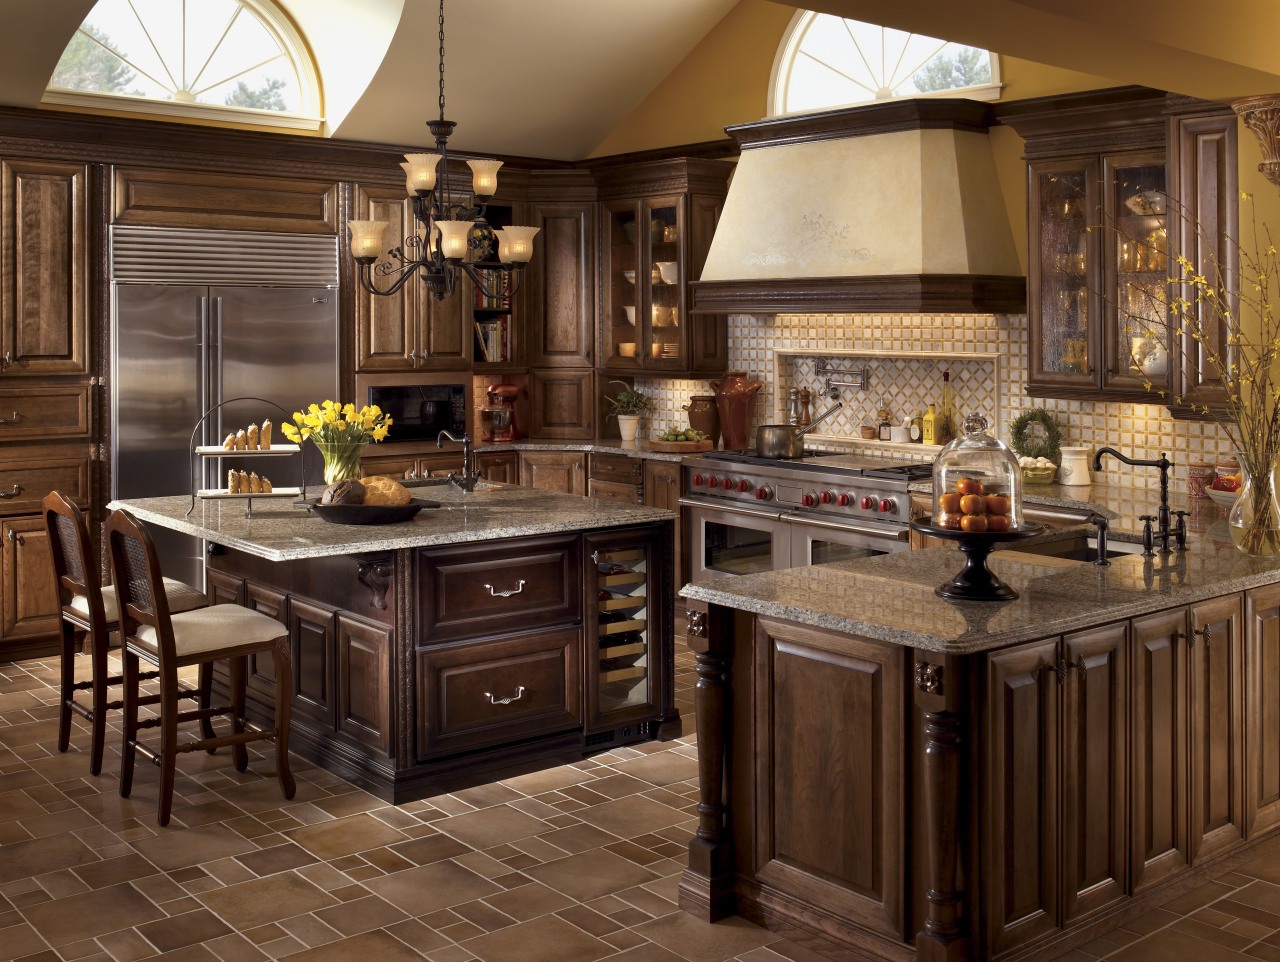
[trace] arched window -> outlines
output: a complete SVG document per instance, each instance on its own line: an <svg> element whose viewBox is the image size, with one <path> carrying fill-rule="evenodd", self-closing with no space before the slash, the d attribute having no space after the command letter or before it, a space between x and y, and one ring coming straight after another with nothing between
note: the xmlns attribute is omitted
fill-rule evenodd
<svg viewBox="0 0 1280 962"><path fill-rule="evenodd" d="M803 10L793 20L775 59L770 95L770 116L846 106L891 99L927 96L963 96L987 101L999 98L998 57L989 51L881 26Z"/></svg>
<svg viewBox="0 0 1280 962"><path fill-rule="evenodd" d="M304 41L282 11L269 0L98 0L67 46L51 78L43 101L74 106L229 120L297 129L318 129L323 118L318 75Z"/></svg>

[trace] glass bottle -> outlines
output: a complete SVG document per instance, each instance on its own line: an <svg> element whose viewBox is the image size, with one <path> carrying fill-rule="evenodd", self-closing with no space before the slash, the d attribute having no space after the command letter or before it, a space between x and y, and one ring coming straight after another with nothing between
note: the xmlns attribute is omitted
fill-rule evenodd
<svg viewBox="0 0 1280 962"><path fill-rule="evenodd" d="M940 430L937 443L948 443L956 437L956 426L955 413L953 409L953 399L948 370L943 372L943 387L941 407L939 413L939 424Z"/></svg>
<svg viewBox="0 0 1280 962"><path fill-rule="evenodd" d="M1004 531L1021 527L1022 478L1017 459L1008 447L988 433L986 419L976 413L965 419L964 433L945 446L933 464L933 523L937 526L974 533Z"/></svg>
<svg viewBox="0 0 1280 962"><path fill-rule="evenodd" d="M886 399L882 399L882 407L879 413L879 421L877 431L878 439L882 441L887 441L891 440L892 425L891 420L891 414L888 408Z"/></svg>
<svg viewBox="0 0 1280 962"><path fill-rule="evenodd" d="M938 417L933 403L928 404L926 413L922 417L922 442L926 444L937 444L938 440L937 423Z"/></svg>
<svg viewBox="0 0 1280 962"><path fill-rule="evenodd" d="M806 423L802 418L802 414L800 398L800 392L798 388L792 388L788 390L788 408L787 412L786 423L793 426L802 426Z"/></svg>

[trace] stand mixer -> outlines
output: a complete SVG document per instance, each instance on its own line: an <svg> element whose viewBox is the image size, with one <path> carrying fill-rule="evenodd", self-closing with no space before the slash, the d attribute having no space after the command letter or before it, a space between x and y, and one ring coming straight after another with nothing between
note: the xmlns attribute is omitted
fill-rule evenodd
<svg viewBox="0 0 1280 962"><path fill-rule="evenodd" d="M509 442L523 437L517 426L515 418L516 401L521 389L515 385L503 383L489 386L486 391L487 405L480 413L480 420L483 442Z"/></svg>

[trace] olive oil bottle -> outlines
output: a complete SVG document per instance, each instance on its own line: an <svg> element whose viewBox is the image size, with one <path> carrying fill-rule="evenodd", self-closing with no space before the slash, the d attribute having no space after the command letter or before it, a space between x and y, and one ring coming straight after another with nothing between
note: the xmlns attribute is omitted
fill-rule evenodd
<svg viewBox="0 0 1280 962"><path fill-rule="evenodd" d="M922 427L922 443L929 444L935 444L939 443L937 439L937 428L938 416L935 410L935 405L930 403L926 412L921 419Z"/></svg>

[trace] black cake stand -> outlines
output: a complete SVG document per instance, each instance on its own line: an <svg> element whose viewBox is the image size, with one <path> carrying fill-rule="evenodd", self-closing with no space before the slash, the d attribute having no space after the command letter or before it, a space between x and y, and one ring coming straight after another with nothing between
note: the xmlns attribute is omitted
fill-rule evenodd
<svg viewBox="0 0 1280 962"><path fill-rule="evenodd" d="M949 600L989 601L1004 601L1017 599L1017 592L998 578L987 566L988 556L997 544L1027 539L1044 533L1044 526L1033 522L1025 522L1017 528L1001 532L969 532L936 526L924 520L911 521L911 528L928 536L957 541L960 549L966 556L966 566L948 582L935 589L936 595Z"/></svg>

